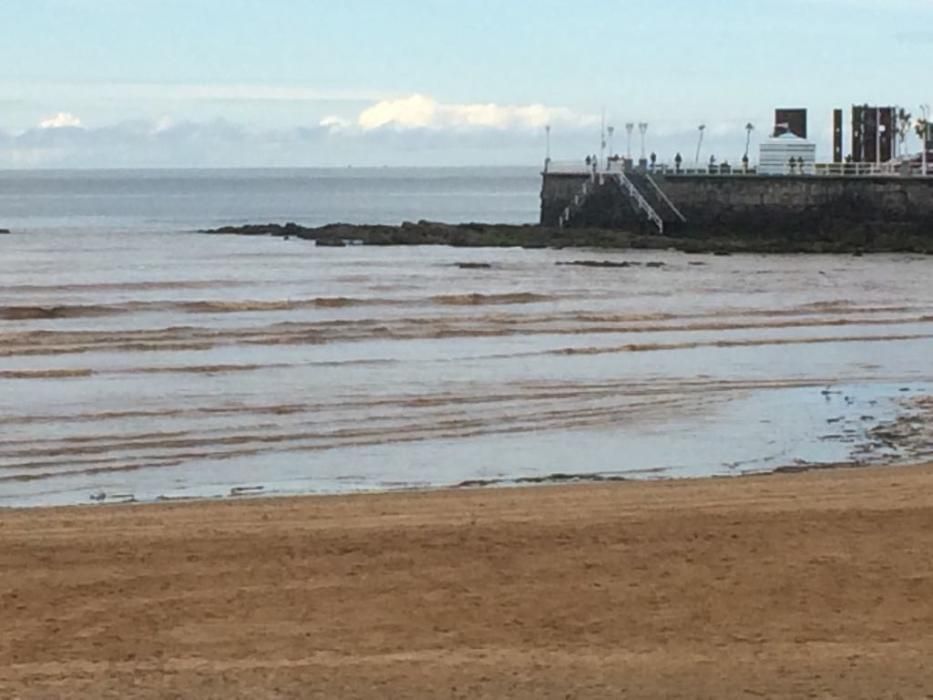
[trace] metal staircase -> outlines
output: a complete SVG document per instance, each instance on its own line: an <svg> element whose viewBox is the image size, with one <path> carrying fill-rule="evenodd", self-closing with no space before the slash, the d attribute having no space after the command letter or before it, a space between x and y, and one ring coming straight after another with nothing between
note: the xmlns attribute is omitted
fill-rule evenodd
<svg viewBox="0 0 933 700"><path fill-rule="evenodd" d="M649 173L645 173L644 176L645 180L649 183L651 189L657 196L660 201L661 201L680 223L686 223L687 220L678 208L673 203L664 191L659 186Z"/></svg>
<svg viewBox="0 0 933 700"><path fill-rule="evenodd" d="M660 233L664 234L666 226L687 222L686 218L648 173L632 170L628 172L614 168L606 172L593 173L583 183L578 191L559 216L558 224L561 229L567 227L584 206L589 198L597 188L605 185L608 179L614 182L628 199L636 211L642 213L645 217Z"/></svg>
<svg viewBox="0 0 933 700"><path fill-rule="evenodd" d="M594 174L582 184L580 189L574 196L571 201L559 216L558 222L559 228L563 228L567 226L575 215L580 211L588 198L595 188L597 180L596 175Z"/></svg>
<svg viewBox="0 0 933 700"><path fill-rule="evenodd" d="M659 233L664 234L665 222L655 209L638 189L629 177L623 172L609 172L606 177L612 178L630 199L637 209L644 213L648 220L658 229Z"/></svg>

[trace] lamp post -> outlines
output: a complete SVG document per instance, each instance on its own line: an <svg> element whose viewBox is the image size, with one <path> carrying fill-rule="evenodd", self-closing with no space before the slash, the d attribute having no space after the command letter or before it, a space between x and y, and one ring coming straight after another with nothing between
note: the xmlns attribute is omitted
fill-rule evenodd
<svg viewBox="0 0 933 700"><path fill-rule="evenodd" d="M642 122L638 124L638 126L641 138L641 149L640 160L642 161L646 160L646 135L648 128L648 123Z"/></svg>
<svg viewBox="0 0 933 700"><path fill-rule="evenodd" d="M547 124L545 127L546 137L546 168L549 164L551 159L551 142L550 138L551 132L551 125Z"/></svg>
<svg viewBox="0 0 933 700"><path fill-rule="evenodd" d="M745 125L745 129L747 133L745 149L744 154L744 159L747 163L749 151L751 135L754 129L754 125L750 122Z"/></svg>
<svg viewBox="0 0 933 700"><path fill-rule="evenodd" d="M703 140L704 134L706 127L705 123L698 126L698 141L696 153L695 162L696 166L699 166L699 162Z"/></svg>
<svg viewBox="0 0 933 700"><path fill-rule="evenodd" d="M613 139L614 135L615 127L610 125L608 128L609 152L610 160L614 155Z"/></svg>
<svg viewBox="0 0 933 700"><path fill-rule="evenodd" d="M606 118L605 109L603 109L601 122L600 145L600 161L605 163L605 153L607 145L606 130Z"/></svg>
<svg viewBox="0 0 933 700"><path fill-rule="evenodd" d="M881 146L882 138L881 134L885 130L881 122L881 113L880 108L876 108L875 113L876 156L876 168L880 171L881 157Z"/></svg>
<svg viewBox="0 0 933 700"><path fill-rule="evenodd" d="M634 123L626 123L625 127L627 134L627 151L626 156L629 161L632 157L631 150L631 144L633 131L635 126Z"/></svg>
<svg viewBox="0 0 933 700"><path fill-rule="evenodd" d="M922 174L925 178L928 174L928 145L930 129L929 121L930 111L929 105L925 104L920 106L921 111L923 115L923 132L921 136L922 164Z"/></svg>

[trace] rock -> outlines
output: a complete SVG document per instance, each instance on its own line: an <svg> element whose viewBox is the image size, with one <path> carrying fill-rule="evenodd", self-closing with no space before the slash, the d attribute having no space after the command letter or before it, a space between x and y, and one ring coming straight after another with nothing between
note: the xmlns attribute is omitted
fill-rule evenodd
<svg viewBox="0 0 933 700"><path fill-rule="evenodd" d="M0 228L0 235L5 234L9 234L12 232L8 229Z"/></svg>
<svg viewBox="0 0 933 700"><path fill-rule="evenodd" d="M556 265L561 266L577 266L595 268L628 268L639 264L626 261L619 262L586 260L574 260L576 261L557 262Z"/></svg>
<svg viewBox="0 0 933 700"><path fill-rule="evenodd" d="M486 263L456 263L456 267L460 269L468 270L481 269L491 269L493 265Z"/></svg>
<svg viewBox="0 0 933 700"><path fill-rule="evenodd" d="M877 252L914 252L932 254L929 234L914 227L900 229L895 225L866 232L862 235L823 240L800 240L782 235L780 231L752 233L743 229L730 229L724 226L696 232L691 236L645 235L639 232L596 228L563 229L529 224L519 225L474 223L450 224L423 220L406 222L398 226L336 223L318 227L306 227L296 223L230 226L204 232L215 234L282 236L317 241L321 245L339 246L358 241L365 245L397 246L402 245L438 245L460 247L577 249L596 250L677 250L690 254L713 254L723 256L738 253L782 254L797 253L867 254ZM599 261L580 261L575 264L591 267L631 267L642 263Z"/></svg>

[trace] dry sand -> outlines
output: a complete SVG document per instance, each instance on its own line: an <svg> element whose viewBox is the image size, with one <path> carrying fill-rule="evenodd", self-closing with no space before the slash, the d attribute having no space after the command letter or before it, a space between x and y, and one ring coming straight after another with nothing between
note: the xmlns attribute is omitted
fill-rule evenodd
<svg viewBox="0 0 933 700"><path fill-rule="evenodd" d="M595 485L362 496L0 512L0 697L5 698L721 698L933 698L933 465L910 468L849 469L742 479Z"/></svg>

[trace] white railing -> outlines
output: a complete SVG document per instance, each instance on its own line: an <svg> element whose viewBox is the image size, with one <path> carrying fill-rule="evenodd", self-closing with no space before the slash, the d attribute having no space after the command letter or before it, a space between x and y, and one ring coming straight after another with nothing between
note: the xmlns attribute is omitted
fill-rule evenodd
<svg viewBox="0 0 933 700"><path fill-rule="evenodd" d="M599 169L595 168L593 164L587 165L585 161L560 161L546 160L545 165L544 172L550 174L588 175Z"/></svg>
<svg viewBox="0 0 933 700"><path fill-rule="evenodd" d="M609 174L629 196L636 204L647 216L650 221L656 226L662 235L664 232L664 222L654 209L624 173L625 172L613 172Z"/></svg>
<svg viewBox="0 0 933 700"><path fill-rule="evenodd" d="M590 172L590 178L585 181L581 186L580 190L576 193L569 204L568 204L560 215L558 221L559 228L563 228L568 224L575 213L580 210L592 191L595 184L596 178L594 174Z"/></svg>
<svg viewBox="0 0 933 700"><path fill-rule="evenodd" d="M789 163L782 173L767 174L760 172L757 166L748 167L724 165L682 167L678 169L669 164L656 164L645 171L647 175L677 176L740 177L779 176L786 175L816 177L821 176L850 177L923 177L922 163L916 162L901 162L893 161L886 163L807 163L802 172L799 166L791 169ZM550 161L545 163L545 173L590 176L600 173L624 173L624 163L620 161L609 161L602 167L587 166L585 162L571 161L556 162ZM933 177L933 164L927 175Z"/></svg>
<svg viewBox="0 0 933 700"><path fill-rule="evenodd" d="M841 176L897 176L918 177L924 175L921 163L901 162L895 161L881 164L869 163L821 163L815 165L815 175Z"/></svg>
<svg viewBox="0 0 933 700"><path fill-rule="evenodd" d="M687 220L677 207L673 203L664 191L660 188L651 175L646 173L645 177L658 196L678 218L682 223L686 223Z"/></svg>

